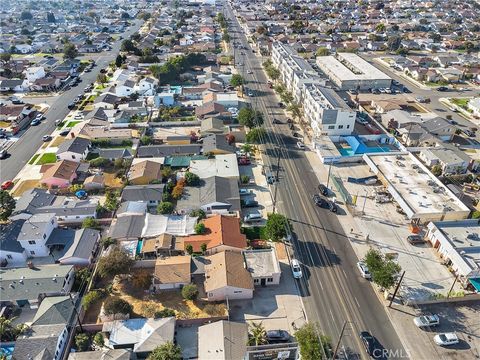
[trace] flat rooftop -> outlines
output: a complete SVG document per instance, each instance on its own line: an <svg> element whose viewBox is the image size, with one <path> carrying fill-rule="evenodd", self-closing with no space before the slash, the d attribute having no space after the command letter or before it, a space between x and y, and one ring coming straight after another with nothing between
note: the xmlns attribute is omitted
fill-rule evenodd
<svg viewBox="0 0 480 360"><path fill-rule="evenodd" d="M328 69L329 72L333 74L339 79L343 81L352 80L391 80L390 77L357 55L350 53L340 53L335 56L325 56L317 57L316 63L323 69Z"/></svg>
<svg viewBox="0 0 480 360"><path fill-rule="evenodd" d="M396 154L385 154L376 154L364 155L363 158L372 169L375 174L380 173L398 193L415 214L421 214L444 213L460 211L470 213L469 208L464 204L445 186L434 176L430 172L425 166L410 153Z"/></svg>
<svg viewBox="0 0 480 360"><path fill-rule="evenodd" d="M247 266L247 270L251 272L253 277L263 277L272 276L272 274L280 272L280 268L275 252L273 248L269 249L255 250L245 250L243 253L245 261Z"/></svg>
<svg viewBox="0 0 480 360"><path fill-rule="evenodd" d="M332 109L342 109L350 111L353 111L343 99L333 90L314 83L308 83L304 84L305 88L313 98L315 100L320 103L323 108Z"/></svg>
<svg viewBox="0 0 480 360"><path fill-rule="evenodd" d="M457 248L480 247L480 224L475 220L469 220L465 221L437 222L435 224L447 238L451 240L452 244Z"/></svg>

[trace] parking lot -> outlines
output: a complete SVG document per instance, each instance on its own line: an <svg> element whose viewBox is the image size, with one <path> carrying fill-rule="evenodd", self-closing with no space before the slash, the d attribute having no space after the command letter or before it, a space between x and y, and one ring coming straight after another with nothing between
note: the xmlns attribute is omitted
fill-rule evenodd
<svg viewBox="0 0 480 360"><path fill-rule="evenodd" d="M407 344L406 348L409 353L411 358L426 359L478 359L480 355L480 328L478 319L480 318L480 306L478 303L470 302L463 304L444 304L424 306L417 309L397 305L393 309L389 309L389 312L394 321L403 325L396 328L400 337L404 338ZM440 322L438 326L420 329L413 323L414 316L435 314L439 316ZM460 341L458 344L447 347L442 347L434 343L433 339L435 335L447 332L455 332ZM414 353L417 357L412 357Z"/></svg>
<svg viewBox="0 0 480 360"><path fill-rule="evenodd" d="M403 301L421 301L430 299L438 294L446 295L454 281L454 277L436 254L435 250L427 243L414 245L408 243L407 238L411 233L408 227L410 221L397 209L397 205L390 199L382 185L368 185L352 183L347 181L348 177L359 178L371 176L372 174L366 164L332 165L331 173L342 185L354 200L356 196L356 206L351 209L351 213L355 215L353 218L347 214L348 221L342 222L347 233L354 229L350 238L358 257L362 258L371 247L392 255L406 272L402 284L399 295L403 297ZM307 155L313 164L320 182L326 184L328 168L321 164L315 153L311 152ZM342 208L344 201L330 180L329 188L333 191ZM461 291L460 285L456 284L453 291Z"/></svg>
<svg viewBox="0 0 480 360"><path fill-rule="evenodd" d="M275 285L263 287L259 286L255 287L253 299L249 300L234 301L230 301L230 320L235 321L250 321L261 322L266 330L275 330L279 329L286 330L292 335L300 327L305 323L302 301L300 296L287 259L279 259L282 273L279 285Z"/></svg>

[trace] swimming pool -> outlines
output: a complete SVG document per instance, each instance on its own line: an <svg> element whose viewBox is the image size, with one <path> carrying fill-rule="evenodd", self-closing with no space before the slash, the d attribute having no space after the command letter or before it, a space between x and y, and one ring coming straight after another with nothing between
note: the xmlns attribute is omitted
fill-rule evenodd
<svg viewBox="0 0 480 360"><path fill-rule="evenodd" d="M343 143L344 144L336 144L336 146L342 156L348 156L361 155L367 153L378 153L383 152L387 153L391 151L391 147L381 146L378 142L376 146L368 146L363 140L356 136L346 136L343 138L347 144ZM367 141L368 143L372 143L372 141Z"/></svg>
<svg viewBox="0 0 480 360"><path fill-rule="evenodd" d="M15 345L1 345L0 348L0 354L2 355L6 355L6 359L9 360L11 360Z"/></svg>

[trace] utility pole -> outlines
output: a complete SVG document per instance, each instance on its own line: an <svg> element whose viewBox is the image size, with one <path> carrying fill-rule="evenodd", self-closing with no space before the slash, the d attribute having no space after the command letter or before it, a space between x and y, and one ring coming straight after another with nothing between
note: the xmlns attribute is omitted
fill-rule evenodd
<svg viewBox="0 0 480 360"><path fill-rule="evenodd" d="M347 324L347 321L345 321L342 328L340 336L336 345L335 348L332 358L332 359L336 359L337 354L340 344L342 338Z"/></svg>
<svg viewBox="0 0 480 360"><path fill-rule="evenodd" d="M280 150L279 152L277 148L278 157L277 158L277 166L275 178L275 186L274 193L273 206L272 213L275 214L277 197L278 182L280 165Z"/></svg>
<svg viewBox="0 0 480 360"><path fill-rule="evenodd" d="M447 299L449 299L451 293L458 279L458 275L456 275L455 279L447 295Z"/></svg>
<svg viewBox="0 0 480 360"><path fill-rule="evenodd" d="M333 159L331 159L330 162L328 174L326 187L328 188L329 186L329 182L330 178L331 170Z"/></svg>
<svg viewBox="0 0 480 360"><path fill-rule="evenodd" d="M397 293L402 281L405 274L405 272L404 270L399 281L397 284L397 285L391 299L389 304L388 307L392 307L391 306Z"/></svg>

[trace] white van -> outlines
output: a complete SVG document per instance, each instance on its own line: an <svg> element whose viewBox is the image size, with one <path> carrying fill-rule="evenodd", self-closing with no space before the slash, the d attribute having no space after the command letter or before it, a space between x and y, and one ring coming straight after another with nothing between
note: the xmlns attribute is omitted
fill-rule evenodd
<svg viewBox="0 0 480 360"><path fill-rule="evenodd" d="M250 223L257 222L262 220L262 215L259 213L253 213L246 215L244 218L244 223Z"/></svg>

